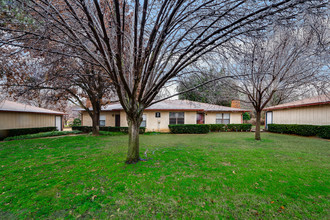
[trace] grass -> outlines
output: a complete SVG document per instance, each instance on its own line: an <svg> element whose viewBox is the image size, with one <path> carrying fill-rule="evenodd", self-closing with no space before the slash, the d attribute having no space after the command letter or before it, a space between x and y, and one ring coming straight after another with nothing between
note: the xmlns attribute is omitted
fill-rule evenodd
<svg viewBox="0 0 330 220"><path fill-rule="evenodd" d="M100 136L101 135L108 136L114 136L127 135L125 133L121 132L115 132L103 131L99 131ZM92 132L88 133L91 135L92 135Z"/></svg>
<svg viewBox="0 0 330 220"><path fill-rule="evenodd" d="M171 218L188 219L192 218L265 219L329 219L329 171L330 165L329 152L330 142L326 140L277 134L262 133L263 140L257 143L253 138L254 133L234 133L229 132L200 135L141 135L141 155L151 160L131 165L124 165L127 148L127 136L103 136L95 137L86 135L47 139L35 139L0 143L0 219L38 219L42 218L53 219L73 219L77 218L96 219L112 218L119 219Z"/></svg>
<svg viewBox="0 0 330 220"><path fill-rule="evenodd" d="M48 137L59 136L73 134L78 134L82 132L80 131L52 131L50 132L42 132L34 134L30 134L17 136L9 137L5 138L4 141L17 140L21 140L37 138Z"/></svg>

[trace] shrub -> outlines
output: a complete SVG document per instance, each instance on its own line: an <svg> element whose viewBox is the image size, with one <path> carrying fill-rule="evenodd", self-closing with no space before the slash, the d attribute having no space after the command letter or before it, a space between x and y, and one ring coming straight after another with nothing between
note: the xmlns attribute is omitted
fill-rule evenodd
<svg viewBox="0 0 330 220"><path fill-rule="evenodd" d="M72 130L78 130L83 132L86 133L92 132L92 127L90 126L74 126L73 125Z"/></svg>
<svg viewBox="0 0 330 220"><path fill-rule="evenodd" d="M226 128L225 124L209 124L210 128L210 131L213 132L225 131Z"/></svg>
<svg viewBox="0 0 330 220"><path fill-rule="evenodd" d="M269 124L268 127L268 131L276 133L289 134L295 134L303 136L316 136L316 135L323 138L330 138L330 126L307 125L289 124Z"/></svg>
<svg viewBox="0 0 330 220"><path fill-rule="evenodd" d="M30 128L12 129L0 130L0 140L2 140L7 137L11 137L23 135L32 134L43 132L56 131L56 127L38 127L36 128Z"/></svg>
<svg viewBox="0 0 330 220"><path fill-rule="evenodd" d="M100 131L116 132L119 132L128 133L128 127L113 127L107 126L109 127L100 127Z"/></svg>
<svg viewBox="0 0 330 220"><path fill-rule="evenodd" d="M269 124L268 127L268 131L275 132L275 133L294 134L305 136L314 136L317 134L319 126L310 125L306 125L288 124Z"/></svg>
<svg viewBox="0 0 330 220"><path fill-rule="evenodd" d="M169 130L170 128L171 133L176 134L204 134L209 132L210 130L210 125L204 124L185 124L181 125L181 124L179 125L169 125Z"/></svg>
<svg viewBox="0 0 330 220"><path fill-rule="evenodd" d="M81 120L79 118L75 118L73 121L72 127L73 126L81 126Z"/></svg>
<svg viewBox="0 0 330 220"><path fill-rule="evenodd" d="M269 124L267 125L267 129L269 132L280 133L285 133L283 132L284 128L285 125L273 124Z"/></svg>
<svg viewBox="0 0 330 220"><path fill-rule="evenodd" d="M243 120L246 121L251 119L251 117L249 113L248 112L244 112L243 115Z"/></svg>
<svg viewBox="0 0 330 220"><path fill-rule="evenodd" d="M128 132L128 127L112 127L108 126L106 127L100 127L100 131L115 132L122 132L127 134ZM90 126L74 126L73 125L72 130L79 130L85 133L89 133L92 132L92 127ZM145 133L145 127L140 127L139 132L141 134Z"/></svg>
<svg viewBox="0 0 330 220"><path fill-rule="evenodd" d="M126 133L127 135L128 131L128 127L113 127L107 126L109 127L100 127L100 131L118 132ZM140 127L139 129L139 133L142 134L144 134L146 129L145 127Z"/></svg>
<svg viewBox="0 0 330 220"><path fill-rule="evenodd" d="M244 124L241 124L241 130L244 131L250 131L252 128L252 124L246 124L248 123Z"/></svg>
<svg viewBox="0 0 330 220"><path fill-rule="evenodd" d="M325 125L327 126L319 126L319 130L318 131L317 136L322 137L320 138L330 139L330 125Z"/></svg>
<svg viewBox="0 0 330 220"><path fill-rule="evenodd" d="M303 136L316 136L317 132L318 134L319 126L309 125L295 125L289 128L292 129L291 133Z"/></svg>
<svg viewBox="0 0 330 220"><path fill-rule="evenodd" d="M8 137L4 139L4 141L17 140L22 140L36 138L47 137L56 136L72 134L77 134L82 132L80 131L52 131L50 132L45 132L33 134L22 135L18 136Z"/></svg>
<svg viewBox="0 0 330 220"><path fill-rule="evenodd" d="M238 132L243 131L250 131L252 127L252 124L227 124L226 126L229 131L234 131Z"/></svg>

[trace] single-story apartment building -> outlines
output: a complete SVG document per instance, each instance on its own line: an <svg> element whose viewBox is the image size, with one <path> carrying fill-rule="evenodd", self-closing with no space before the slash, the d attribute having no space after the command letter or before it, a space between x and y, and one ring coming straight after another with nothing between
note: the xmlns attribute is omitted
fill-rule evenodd
<svg viewBox="0 0 330 220"><path fill-rule="evenodd" d="M318 125L330 125L330 95L323 95L296 101L287 103L269 107L264 109L266 112L265 124L266 130L268 124L295 124Z"/></svg>
<svg viewBox="0 0 330 220"><path fill-rule="evenodd" d="M37 107L33 106L5 100L0 102L0 130L16 129L23 128L28 128L51 127L56 127L59 131L63 130L63 116L66 113L51 110Z"/></svg>
<svg viewBox="0 0 330 220"><path fill-rule="evenodd" d="M239 108L221 106L185 100L167 100L156 103L145 109L143 116L143 120L140 127L146 127L146 131L168 132L169 130L168 125L173 124L238 124L243 123L242 113L250 111L248 110L240 109L237 105L237 101L235 101L235 106ZM100 126L106 126L127 127L126 113L124 111L120 103L115 103L103 107L100 116ZM82 126L92 126L92 121L87 111L81 110L82 118Z"/></svg>

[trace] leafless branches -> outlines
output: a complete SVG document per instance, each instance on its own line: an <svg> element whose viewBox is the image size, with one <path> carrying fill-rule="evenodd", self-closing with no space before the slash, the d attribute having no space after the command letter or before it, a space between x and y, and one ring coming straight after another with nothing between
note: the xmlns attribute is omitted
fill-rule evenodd
<svg viewBox="0 0 330 220"><path fill-rule="evenodd" d="M236 80L236 84L235 89L246 96L254 108L257 114L257 130L260 129L260 113L275 96L278 102L295 94L301 94L307 92L316 86L319 91L329 89L329 72L325 70L328 61L324 62L324 56L327 56L328 51L324 46L329 43L323 42L319 42L319 36L314 28L304 25L300 25L293 28L274 27L274 31L261 38L253 38L249 41L247 40L243 43L237 45L239 53L233 53L232 59L227 66L227 69ZM260 139L260 132L256 132L256 139Z"/></svg>
<svg viewBox="0 0 330 220"><path fill-rule="evenodd" d="M11 34L0 36L0 46L13 45L46 53L54 53L76 58L97 66L105 71L114 84L118 97L127 115L130 128L138 129L144 109L152 104L154 99L164 85L202 57L211 52L216 48L220 50L233 40L248 35L256 35L267 26L275 22L288 22L287 18L293 19L303 11L318 11L326 6L326 1L320 0L301 1L297 0L256 1L218 0L198 0L194 1L182 0L139 1L113 0L109 1L69 0L59 0L55 1L45 0L16 0L28 17L28 21L12 23L8 21L0 27L0 31ZM136 162L138 155L138 136L130 135L130 148L128 155L128 162ZM136 133L130 129L130 134Z"/></svg>

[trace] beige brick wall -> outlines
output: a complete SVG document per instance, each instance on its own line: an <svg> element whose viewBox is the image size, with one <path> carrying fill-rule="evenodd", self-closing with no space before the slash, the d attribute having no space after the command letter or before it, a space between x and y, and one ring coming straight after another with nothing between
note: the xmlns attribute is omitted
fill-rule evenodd
<svg viewBox="0 0 330 220"><path fill-rule="evenodd" d="M147 126L147 131L167 132L169 131L168 127L169 123L169 111L149 111L148 110L143 113L146 115ZM196 124L197 120L197 112L191 111L185 111L185 124ZM100 115L106 115L106 126L115 126L115 117L111 115L119 114L117 112L105 112ZM205 124L215 124L216 120L216 113L209 113L209 112L205 114ZM230 113L230 123L241 123L241 113ZM128 126L127 123L126 113L122 110L120 113L120 120L121 118L120 126L124 127ZM83 112L83 126L91 126L92 122L88 114ZM156 119L155 113L160 112L162 117ZM175 112L181 112L179 111L172 111Z"/></svg>
<svg viewBox="0 0 330 220"><path fill-rule="evenodd" d="M105 112L100 115L105 115L106 117L106 126L115 126L115 114L117 114L120 112L114 113L116 112Z"/></svg>
<svg viewBox="0 0 330 220"><path fill-rule="evenodd" d="M155 115L156 111L145 111L144 114L146 114L147 126L145 127L149 128L146 130L151 131L166 132L168 131L169 117L169 112L163 112L165 111L160 112L161 116L160 118L156 118Z"/></svg>
<svg viewBox="0 0 330 220"><path fill-rule="evenodd" d="M32 113L10 112L0 112L0 130L7 129L24 128L45 127L55 126L55 115L44 114Z"/></svg>
<svg viewBox="0 0 330 220"><path fill-rule="evenodd" d="M278 124L300 124L321 125L330 125L330 104L326 105L312 106L278 110L274 110L273 113L273 123Z"/></svg>
<svg viewBox="0 0 330 220"><path fill-rule="evenodd" d="M82 112L82 125L85 126L92 126L92 120L88 113L86 112Z"/></svg>
<svg viewBox="0 0 330 220"><path fill-rule="evenodd" d="M241 124L242 122L242 113L230 113L230 123L233 124Z"/></svg>
<svg viewBox="0 0 330 220"><path fill-rule="evenodd" d="M185 112L185 124L196 124L197 122L197 112L192 112L188 111L190 112Z"/></svg>
<svg viewBox="0 0 330 220"><path fill-rule="evenodd" d="M167 132L169 131L168 127L169 123L169 111L145 111L144 114L146 115L147 125L147 131ZM196 112L185 112L185 124L196 124ZM160 112L161 113L161 117L160 118L156 118L155 114L156 112ZM181 112L179 111L172 111L175 112Z"/></svg>
<svg viewBox="0 0 330 220"><path fill-rule="evenodd" d="M127 121L126 113L124 111L120 111L120 126L123 127L127 127L128 126Z"/></svg>
<svg viewBox="0 0 330 220"><path fill-rule="evenodd" d="M106 117L106 126L115 126L115 114L119 114L119 112L102 112L101 115ZM87 112L83 112L82 115L82 125L85 126L92 126L92 120L88 113Z"/></svg>

